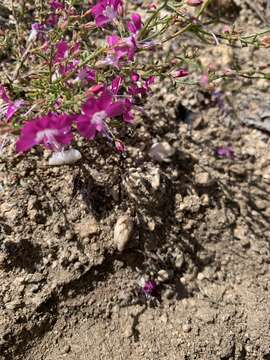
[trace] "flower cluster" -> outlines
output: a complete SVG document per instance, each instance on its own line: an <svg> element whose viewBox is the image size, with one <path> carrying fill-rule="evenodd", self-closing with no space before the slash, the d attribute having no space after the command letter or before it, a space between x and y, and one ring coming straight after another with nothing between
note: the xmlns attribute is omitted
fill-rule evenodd
<svg viewBox="0 0 270 360"><path fill-rule="evenodd" d="M63 159L63 152L68 152L67 158L80 159L78 153L73 148L78 134L90 142L100 135L113 144L116 151L121 152L125 150L124 139L119 139L118 129L134 122L134 109L142 110L143 101L151 92L152 86L160 78L169 77L173 87L195 83L212 96L215 104L223 108L222 97L222 90L216 91L212 83L219 78L234 76L238 70L220 69L219 73L215 66L198 66L197 56L184 45L169 46L173 50L162 57L161 53L163 44L174 39L186 31L195 32L199 39L205 39L206 44L224 42L233 43L239 38L244 44L255 43L258 36L244 37L228 27L218 36L210 30L207 22L202 21L202 16L210 1L206 0L185 0L180 2L162 1L148 4L142 3L140 8L135 3L122 0L91 0L77 1L51 0L44 5L43 10L35 16L33 23L28 25L30 30L25 42L25 50L18 60L12 77L7 77L8 91L6 86L0 85L0 125L10 128L13 123L22 130L16 146L18 153L23 153L38 145L42 145L53 152L51 163L67 163L68 159ZM216 151L216 156L234 158L231 149L222 148ZM27 75L22 79L24 85L26 77L30 85L26 92L18 87L23 70ZM22 27L17 33L24 32L26 27ZM21 54L21 47L13 53ZM145 18L141 16L141 9L145 14ZM194 74L200 67L199 74ZM186 76L192 78L185 81Z"/></svg>
<svg viewBox="0 0 270 360"><path fill-rule="evenodd" d="M65 19L67 15L65 6L62 2L54 0L50 2L51 12L44 24L33 24L29 42L37 40L41 42L43 51L50 57L50 67L51 81L64 83L75 90L88 88L84 94L80 112L70 113L61 113L61 96L55 102L55 111L26 121L22 128L20 137L16 145L17 152L25 152L37 145L41 145L53 151L58 152L65 149L72 142L74 130L87 140L93 140L98 134L113 142L117 151L124 151L124 146L122 141L114 137L110 124L112 119L126 123L132 123L134 118L133 111L138 97L145 97L150 91L150 87L156 81L154 76L143 77L130 69L129 74L121 75L121 69L126 65L134 63L137 52L143 48L153 49L153 43L149 43L138 40L138 35L143 25L141 17L138 13L133 13L125 23L125 30L124 35L114 33L106 38L106 47L104 51L104 57L98 60L94 69L81 62L82 44L78 41L68 41L62 38L55 43L53 49L48 44L48 28L56 26L61 16ZM119 0L102 0L90 8L90 13L98 29L110 26L118 26L119 18L123 17L123 2ZM110 84L105 77L102 82L98 81L98 75L104 73L104 67L108 68L111 73L120 73L110 80ZM6 102L8 101L3 87L1 96ZM9 108L8 113L9 117L11 112ZM15 102L12 106L15 110Z"/></svg>

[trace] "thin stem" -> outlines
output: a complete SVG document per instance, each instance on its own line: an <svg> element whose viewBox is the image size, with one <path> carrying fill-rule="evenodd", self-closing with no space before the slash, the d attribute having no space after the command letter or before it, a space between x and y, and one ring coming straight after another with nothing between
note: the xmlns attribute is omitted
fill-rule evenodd
<svg viewBox="0 0 270 360"><path fill-rule="evenodd" d="M197 15L197 18L199 18L204 12L212 0L206 0L203 4L199 11Z"/></svg>
<svg viewBox="0 0 270 360"><path fill-rule="evenodd" d="M163 4L150 16L141 30L138 36L138 40L142 40L145 36L147 33L148 28L151 23L156 17L161 10L167 6L168 0L165 0Z"/></svg>
<svg viewBox="0 0 270 360"><path fill-rule="evenodd" d="M190 23L183 28L174 34L168 37L161 42L164 43L173 39L176 37L177 37L190 29L190 28L194 25Z"/></svg>

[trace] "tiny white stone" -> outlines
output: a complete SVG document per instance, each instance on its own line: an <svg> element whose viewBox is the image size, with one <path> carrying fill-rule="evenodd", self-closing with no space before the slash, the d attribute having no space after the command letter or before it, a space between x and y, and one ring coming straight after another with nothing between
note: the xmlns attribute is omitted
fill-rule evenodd
<svg viewBox="0 0 270 360"><path fill-rule="evenodd" d="M152 159L157 161L160 162L166 162L170 161L169 157L170 157L174 154L175 150L169 143L165 142L160 142L162 143L157 143L153 144L151 148L150 147L149 155Z"/></svg>
<svg viewBox="0 0 270 360"><path fill-rule="evenodd" d="M65 151L55 152L53 153L49 160L49 165L56 166L73 164L74 163L81 159L82 155L81 154L78 150L74 149L72 149Z"/></svg>
<svg viewBox="0 0 270 360"><path fill-rule="evenodd" d="M114 242L119 252L121 252L126 248L131 237L132 232L134 224L132 219L131 219L129 215L125 214L125 215L120 216L117 221L114 228Z"/></svg>

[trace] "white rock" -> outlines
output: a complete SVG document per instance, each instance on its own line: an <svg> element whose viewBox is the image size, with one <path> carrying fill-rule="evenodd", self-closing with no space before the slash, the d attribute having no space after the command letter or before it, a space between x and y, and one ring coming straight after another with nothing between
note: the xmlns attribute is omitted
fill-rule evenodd
<svg viewBox="0 0 270 360"><path fill-rule="evenodd" d="M173 277L173 270L168 270L163 269L159 270L157 274L157 278L158 282L159 282L161 283L166 282L172 279Z"/></svg>
<svg viewBox="0 0 270 360"><path fill-rule="evenodd" d="M153 144L149 151L149 155L152 159L157 161L160 162L166 162L170 161L169 157L170 157L175 153L175 149L167 142L160 142L162 143L157 143Z"/></svg>
<svg viewBox="0 0 270 360"><path fill-rule="evenodd" d="M120 216L117 221L114 228L114 242L119 252L120 251L121 252L126 248L131 236L134 224L132 219L131 219L129 215L125 214L125 215Z"/></svg>
<svg viewBox="0 0 270 360"><path fill-rule="evenodd" d="M81 159L82 155L81 154L78 150L74 149L72 149L65 151L55 152L53 153L49 160L49 165L56 166L73 164L74 163Z"/></svg>

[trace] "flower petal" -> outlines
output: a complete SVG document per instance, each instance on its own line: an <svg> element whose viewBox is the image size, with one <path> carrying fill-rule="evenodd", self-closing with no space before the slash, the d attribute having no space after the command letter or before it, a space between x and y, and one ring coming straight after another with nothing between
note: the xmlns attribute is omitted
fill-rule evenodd
<svg viewBox="0 0 270 360"><path fill-rule="evenodd" d="M125 105L123 101L119 101L110 105L106 110L107 115L110 117L115 117L119 116L123 114L125 110Z"/></svg>

